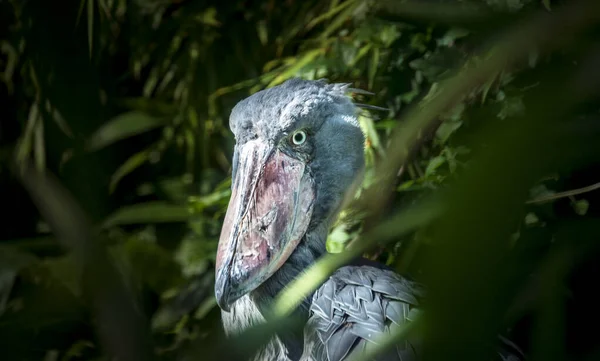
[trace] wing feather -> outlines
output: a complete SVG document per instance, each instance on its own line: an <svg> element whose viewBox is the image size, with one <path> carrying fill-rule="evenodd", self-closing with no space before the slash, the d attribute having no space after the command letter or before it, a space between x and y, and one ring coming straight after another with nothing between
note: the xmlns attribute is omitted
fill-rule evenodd
<svg viewBox="0 0 600 361"><path fill-rule="evenodd" d="M408 314L419 305L418 299L424 293L418 285L405 279L390 271L368 266L347 266L339 269L314 294L310 310L310 317L305 330L305 347L301 360L310 361L342 361L352 352L360 353L373 346L380 336L409 321ZM409 361L416 360L416 353L413 347L407 342L379 357L377 361Z"/></svg>
<svg viewBox="0 0 600 361"><path fill-rule="evenodd" d="M419 311L419 303L425 292L421 286L402 277L391 271L369 266L347 266L339 269L315 292L310 309L309 319L305 328L304 349L301 361L344 361L350 353L362 353L375 346L378 339L385 334L392 333L407 323L412 322ZM379 357L375 361L419 361L421 349L420 341L416 337L411 337ZM510 361L520 361L525 358L518 348L507 340L501 338L498 352L499 360Z"/></svg>

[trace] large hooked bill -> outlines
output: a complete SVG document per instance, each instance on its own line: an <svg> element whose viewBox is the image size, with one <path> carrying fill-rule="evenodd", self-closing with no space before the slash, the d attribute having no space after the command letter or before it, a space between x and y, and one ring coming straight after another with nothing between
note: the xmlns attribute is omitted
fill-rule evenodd
<svg viewBox="0 0 600 361"><path fill-rule="evenodd" d="M232 303L255 289L275 273L289 257L306 232L312 215L315 198L314 180L306 170L305 163L286 154L277 148L253 139L239 147L237 170L233 183L231 196L220 237L216 261L216 270L215 293L219 307L228 312Z"/></svg>

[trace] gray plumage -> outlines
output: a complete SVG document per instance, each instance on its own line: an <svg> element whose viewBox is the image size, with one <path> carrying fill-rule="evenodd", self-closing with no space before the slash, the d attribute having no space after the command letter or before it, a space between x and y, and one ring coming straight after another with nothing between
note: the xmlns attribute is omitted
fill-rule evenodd
<svg viewBox="0 0 600 361"><path fill-rule="evenodd" d="M261 91L239 102L231 112L230 127L236 138L233 161L233 178L237 177L238 149L251 140L258 140L306 164L305 170L314 179L316 198L311 220L304 236L289 257L273 275L254 290L232 304L230 312L223 312L223 324L228 334L235 333L252 325L264 321L262 314L267 310L275 296L304 270L326 253L325 244L329 228L346 200L353 195L362 178L364 167L364 137L356 116L358 108L346 94L350 92L369 94L349 87L350 84L329 84L324 81L310 81L292 79L276 87ZM304 300L295 313L306 320L304 334L280 334L254 358L258 361L343 361L351 352L361 352L378 338L410 321L417 310L424 292L420 286L382 267L362 266L342 266L310 297ZM418 339L408 339L376 360L395 361L417 360L420 354ZM306 143L299 147L289 147L289 135L298 130L304 130L308 135ZM502 354L512 358L513 352Z"/></svg>
<svg viewBox="0 0 600 361"><path fill-rule="evenodd" d="M303 361L318 360L341 361L353 350L364 351L370 343L375 344L378 338L393 331L411 321L416 312L423 293L418 285L405 279L390 271L367 266L346 266L338 270L314 294L310 308L310 316L305 329ZM406 339L377 360L417 360L417 354L413 344Z"/></svg>
<svg viewBox="0 0 600 361"><path fill-rule="evenodd" d="M310 132L310 140L303 149L295 152L295 156L305 160L318 185L316 207L309 231L322 223L330 223L337 214L338 209L347 193L353 193L353 183L361 179L364 166L364 136L356 116L357 109L347 94L348 84L328 84L324 81L309 81L298 79L291 79L278 86L258 92L236 104L230 116L230 127L236 139L236 149L250 140L258 138L265 142L276 144L281 143L293 130L306 129Z"/></svg>

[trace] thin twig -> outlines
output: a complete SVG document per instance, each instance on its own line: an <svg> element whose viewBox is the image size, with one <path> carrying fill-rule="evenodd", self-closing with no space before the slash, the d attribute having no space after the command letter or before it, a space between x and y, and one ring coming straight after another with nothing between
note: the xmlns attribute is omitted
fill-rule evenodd
<svg viewBox="0 0 600 361"><path fill-rule="evenodd" d="M566 191L544 196L538 198L532 199L527 201L526 204L531 204L542 203L558 199L563 198L569 197L589 192L600 189L600 182L588 186L571 190Z"/></svg>

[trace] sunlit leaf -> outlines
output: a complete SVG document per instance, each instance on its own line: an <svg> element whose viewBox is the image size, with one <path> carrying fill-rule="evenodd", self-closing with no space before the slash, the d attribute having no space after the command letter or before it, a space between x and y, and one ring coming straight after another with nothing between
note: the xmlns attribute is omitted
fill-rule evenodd
<svg viewBox="0 0 600 361"><path fill-rule="evenodd" d="M303 54L303 56L297 60L290 66L281 73L276 76L268 85L267 87L272 87L279 84L292 77L305 66L315 59L315 58L323 53L324 49L315 49Z"/></svg>
<svg viewBox="0 0 600 361"><path fill-rule="evenodd" d="M348 242L351 238L345 230L343 224L334 228L330 233L327 239L326 243L327 251L330 253L338 253L342 252L345 248Z"/></svg>
<svg viewBox="0 0 600 361"><path fill-rule="evenodd" d="M310 29L322 22L329 19L335 15L349 6L354 4L357 0L349 0L341 3L341 4L330 7L330 10L318 16L313 19L306 25L306 29Z"/></svg>
<svg viewBox="0 0 600 361"><path fill-rule="evenodd" d="M372 46L371 44L367 44L359 49L359 50L351 61L348 65L351 66L353 66L361 59L371 50Z"/></svg>
<svg viewBox="0 0 600 361"><path fill-rule="evenodd" d="M331 22L325 29L324 31L320 33L320 39L323 40L327 38L337 30L350 18L352 13L361 5L361 1L347 1L350 2L349 6L340 12Z"/></svg>
<svg viewBox="0 0 600 361"><path fill-rule="evenodd" d="M373 119L369 118L365 116L359 116L359 121L362 129L366 136L367 146L369 147L373 147L381 157L386 153L385 152L381 143L379 135L376 130L374 124Z"/></svg>
<svg viewBox="0 0 600 361"><path fill-rule="evenodd" d="M199 213L203 211L207 208L216 205L225 206L227 203L231 194L231 190L226 188L225 189L217 190L205 196L193 196L189 197L188 201L193 212Z"/></svg>

